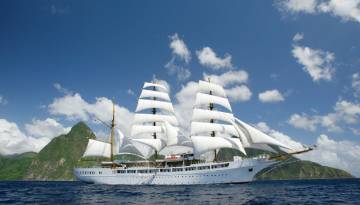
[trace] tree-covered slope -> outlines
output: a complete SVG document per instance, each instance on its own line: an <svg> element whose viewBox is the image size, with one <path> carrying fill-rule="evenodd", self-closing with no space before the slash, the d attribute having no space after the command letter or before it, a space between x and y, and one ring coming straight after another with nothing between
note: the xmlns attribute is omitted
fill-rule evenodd
<svg viewBox="0 0 360 205"><path fill-rule="evenodd" d="M288 160L282 164L278 164L263 170L256 175L256 179L261 180L270 180L305 179L319 179L340 178L352 178L353 176L347 172L342 170L330 167L325 166L312 162L299 160L293 157Z"/></svg>
<svg viewBox="0 0 360 205"><path fill-rule="evenodd" d="M32 152L27 152L29 153L24 153L16 155L6 156L0 156L0 179L3 180L17 180L22 179L24 178L31 163L33 159L36 155L36 153Z"/></svg>
<svg viewBox="0 0 360 205"><path fill-rule="evenodd" d="M83 154L86 148L87 143L89 138L95 138L95 136L88 126L85 123L81 122L74 126L68 134L61 135L55 138L47 145L42 149L32 161L29 167L26 175L26 179L47 180L74 180L73 169Z"/></svg>

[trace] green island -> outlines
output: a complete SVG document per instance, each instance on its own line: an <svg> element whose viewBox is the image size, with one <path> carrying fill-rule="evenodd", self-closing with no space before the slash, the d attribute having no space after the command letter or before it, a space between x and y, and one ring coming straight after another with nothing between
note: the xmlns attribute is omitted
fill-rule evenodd
<svg viewBox="0 0 360 205"><path fill-rule="evenodd" d="M95 139L95 135L89 127L84 122L80 122L73 126L69 133L56 137L38 153L33 152L7 156L0 156L0 180L43 180L70 181L75 180L73 173L73 168L77 166L88 166L97 164L104 159L97 158L85 160L81 158L86 148L88 139ZM290 157L280 164L263 170L256 175L256 180L276 180L299 179L320 179L343 178L353 178L353 176L345 171L339 169L323 166L313 162L300 160L294 157ZM230 149L222 149L219 154L220 160L225 160L231 158L236 152ZM117 159L130 160L135 159L131 156L116 156ZM249 156L259 154L259 152L252 150L247 150Z"/></svg>

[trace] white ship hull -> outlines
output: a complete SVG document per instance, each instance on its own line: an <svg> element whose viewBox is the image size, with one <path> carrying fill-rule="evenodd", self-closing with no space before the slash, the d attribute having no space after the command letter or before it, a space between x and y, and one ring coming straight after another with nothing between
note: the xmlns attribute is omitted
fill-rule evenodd
<svg viewBox="0 0 360 205"><path fill-rule="evenodd" d="M251 182L256 174L263 169L277 162L263 158L262 158L256 159L240 159L229 162L215 163L208 163L194 164L190 166L157 168L151 167L134 167L126 169L122 168L76 168L74 171L77 178L82 181L91 183L115 185L185 185L208 184L231 183L244 183Z"/></svg>

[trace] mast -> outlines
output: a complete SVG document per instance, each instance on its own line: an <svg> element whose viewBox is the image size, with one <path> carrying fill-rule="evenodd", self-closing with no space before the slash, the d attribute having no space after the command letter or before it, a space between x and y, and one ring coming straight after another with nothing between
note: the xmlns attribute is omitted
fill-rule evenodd
<svg viewBox="0 0 360 205"><path fill-rule="evenodd" d="M214 110L214 105L213 103L209 103L209 107L210 111ZM214 161L217 161L217 153L215 148L214 153ZM211 134L212 137L215 137L215 131L212 131ZM210 90L209 93L209 95L213 95L212 90ZM210 123L214 123L214 119L210 119ZM209 76L208 81L210 84L210 78Z"/></svg>
<svg viewBox="0 0 360 205"><path fill-rule="evenodd" d="M167 87L154 81L152 82L145 82L138 100L133 123L131 130L131 140L137 143L140 143L150 147L154 150L155 161L158 156L159 151L165 147L169 143L172 145L177 142L178 123L175 114L171 100L169 95L169 91ZM167 141L171 138L170 142Z"/></svg>
<svg viewBox="0 0 360 205"><path fill-rule="evenodd" d="M157 108L152 108L152 114L155 115L156 115L157 110L155 109ZM158 153L157 154L157 150L155 150L155 157L154 161L156 161ZM156 139L157 137L156 132L153 133L153 138ZM154 85L152 89L154 91L156 91L156 87ZM154 120L153 125L154 126L156 126L156 122ZM151 98L155 101L156 101L156 97Z"/></svg>
<svg viewBox="0 0 360 205"><path fill-rule="evenodd" d="M111 128L110 143L110 160L113 161L113 156L114 150L113 152L114 136L115 120L115 105L113 99L112 102L113 107L112 111L112 115Z"/></svg>

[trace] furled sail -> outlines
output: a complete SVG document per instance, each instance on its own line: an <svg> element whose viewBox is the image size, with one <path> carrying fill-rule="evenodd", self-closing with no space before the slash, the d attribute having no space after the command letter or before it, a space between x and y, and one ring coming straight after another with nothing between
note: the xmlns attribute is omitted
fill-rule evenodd
<svg viewBox="0 0 360 205"><path fill-rule="evenodd" d="M83 153L83 157L103 157L110 158L111 148L111 147L110 143L108 143L96 140L90 139L89 139L87 147L84 154Z"/></svg>

